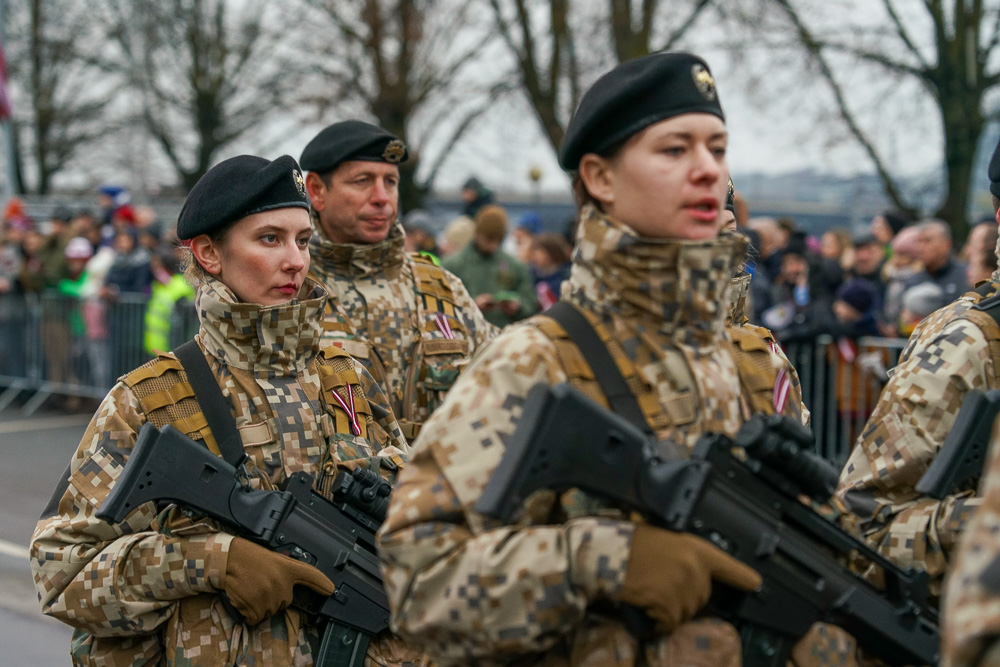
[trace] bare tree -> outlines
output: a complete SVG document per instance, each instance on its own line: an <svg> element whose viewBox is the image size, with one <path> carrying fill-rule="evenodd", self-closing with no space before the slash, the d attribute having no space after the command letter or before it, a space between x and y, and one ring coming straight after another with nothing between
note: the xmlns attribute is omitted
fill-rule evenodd
<svg viewBox="0 0 1000 667"><path fill-rule="evenodd" d="M105 0L104 17L112 41L119 49L111 66L123 72L133 89L141 92L141 120L174 169L183 188L190 189L211 166L222 150L266 125L267 121L285 109L301 73L289 52L290 16L285 7L279 8L262 0L235 3L230 0Z"/></svg>
<svg viewBox="0 0 1000 667"><path fill-rule="evenodd" d="M490 42L490 24L480 18L476 3L469 0L305 0L312 12L302 29L317 83L304 101L323 116L334 107L342 114L372 117L381 126L400 137L409 146L410 160L401 166L400 196L403 208L419 207L450 151L477 118L489 108L490 99L506 88L503 82L477 80L469 69ZM433 162L422 167L423 180L417 178L425 147L433 141L439 147Z"/></svg>
<svg viewBox="0 0 1000 667"><path fill-rule="evenodd" d="M29 0L28 2L8 4L5 15L10 79L15 124L19 147L18 164L31 164L34 172L34 191L45 195L51 190L53 176L64 170L90 144L115 129L114 122L104 110L110 99L114 97L118 82L105 74L95 64L99 54L100 38L86 5L68 0Z"/></svg>
<svg viewBox="0 0 1000 667"><path fill-rule="evenodd" d="M691 0L668 3L657 0L607 0L603 7L596 3L571 3L567 0L489 0L498 31L515 59L520 87L534 110L543 131L556 151L561 144L569 117L577 105L584 88L600 72L619 62L673 47L688 31L708 7L711 0Z"/></svg>
<svg viewBox="0 0 1000 667"><path fill-rule="evenodd" d="M943 141L944 195L934 215L949 222L960 236L965 235L973 165L980 136L989 117L983 103L1000 81L997 47L1000 42L1000 5L987 8L983 0L966 0L947 3L942 0L885 0L854 7L841 6L835 15L809 0L755 0L745 4L744 27L758 28L750 40L786 50L791 40L805 57L812 75L826 86L832 97L837 115L870 160L896 207L913 212L917 207L902 192L877 134L873 131L858 93L870 95L871 85L860 91L846 81L859 70L868 72L868 81L914 82L938 114ZM913 105L913 97L886 101ZM767 21L776 16L781 20L776 24ZM804 86L799 94L812 94Z"/></svg>

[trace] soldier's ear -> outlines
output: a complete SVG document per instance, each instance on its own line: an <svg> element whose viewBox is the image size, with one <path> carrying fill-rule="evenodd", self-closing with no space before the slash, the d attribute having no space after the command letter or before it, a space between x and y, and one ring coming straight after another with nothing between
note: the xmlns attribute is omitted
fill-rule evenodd
<svg viewBox="0 0 1000 667"><path fill-rule="evenodd" d="M614 182L614 175L611 169L611 164L607 159L593 153L587 153L581 159L579 165L578 172L582 182L588 193L601 204L603 210L609 205L613 205L615 201Z"/></svg>
<svg viewBox="0 0 1000 667"><path fill-rule="evenodd" d="M206 235L202 234L192 239L189 247L195 259L208 274L218 277L221 273L221 260L218 246Z"/></svg>
<svg viewBox="0 0 1000 667"><path fill-rule="evenodd" d="M307 193L311 204L317 212L324 210L325 206L324 195L327 188L321 177L315 172L309 171L306 175L306 181L305 179Z"/></svg>

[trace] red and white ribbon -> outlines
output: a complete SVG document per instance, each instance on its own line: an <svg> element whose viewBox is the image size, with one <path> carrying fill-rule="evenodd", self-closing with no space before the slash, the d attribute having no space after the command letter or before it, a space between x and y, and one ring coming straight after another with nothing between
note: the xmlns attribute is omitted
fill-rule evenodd
<svg viewBox="0 0 1000 667"><path fill-rule="evenodd" d="M454 339L454 335L449 322L447 316L440 312L435 314L436 323L439 329L447 339Z"/></svg>
<svg viewBox="0 0 1000 667"><path fill-rule="evenodd" d="M331 392L339 404L350 417L352 433L357 436L361 436L361 430L355 409L355 405L353 395L350 386L346 386L347 392L350 401L350 405L335 391Z"/></svg>
<svg viewBox="0 0 1000 667"><path fill-rule="evenodd" d="M854 342L847 338L843 337L838 339L837 344L838 350L842 359L847 363L853 362L857 356L857 347Z"/></svg>
<svg viewBox="0 0 1000 667"><path fill-rule="evenodd" d="M783 412L791 386L791 382L786 369L782 368L779 371L775 379L772 402L775 409L779 415Z"/></svg>

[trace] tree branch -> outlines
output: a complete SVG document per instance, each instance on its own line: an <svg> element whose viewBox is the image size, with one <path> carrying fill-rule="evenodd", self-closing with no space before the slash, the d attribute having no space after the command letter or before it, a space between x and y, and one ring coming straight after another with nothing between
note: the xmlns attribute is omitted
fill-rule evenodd
<svg viewBox="0 0 1000 667"><path fill-rule="evenodd" d="M699 0L685 20L674 30L671 33L664 44L658 50L667 50L673 48L677 41L683 37L700 15L710 4L710 0Z"/></svg>
<svg viewBox="0 0 1000 667"><path fill-rule="evenodd" d="M887 169L870 140L857 123L849 109L841 87L834 76L820 45L805 25L796 11L790 4L790 0L774 0L784 11L793 24L804 46L816 64L834 96L839 113L853 135L860 144L873 163L891 200L900 208L909 210L911 207L906 204Z"/></svg>
<svg viewBox="0 0 1000 667"><path fill-rule="evenodd" d="M883 4L892 21L898 35L910 52L918 61L922 70L928 70L930 67L911 38L894 7L892 0L883 0Z"/></svg>

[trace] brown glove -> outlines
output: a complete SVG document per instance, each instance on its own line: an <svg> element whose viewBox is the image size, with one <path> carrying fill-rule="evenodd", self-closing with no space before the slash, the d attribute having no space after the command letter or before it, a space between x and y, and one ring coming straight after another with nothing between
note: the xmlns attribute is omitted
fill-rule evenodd
<svg viewBox="0 0 1000 667"><path fill-rule="evenodd" d="M674 532L640 524L635 529L623 588L618 597L622 601L643 609L655 620L660 631L668 632L691 618L706 605L711 594L713 579L747 591L753 591L761 585L762 579L755 570L730 556L707 541L691 534Z"/></svg>
<svg viewBox="0 0 1000 667"><path fill-rule="evenodd" d="M246 624L255 625L288 606L292 600L294 585L305 585L321 595L330 596L334 591L334 585L323 573L313 566L272 551L242 538L236 538L230 543L224 583L224 591L232 604L243 616Z"/></svg>

